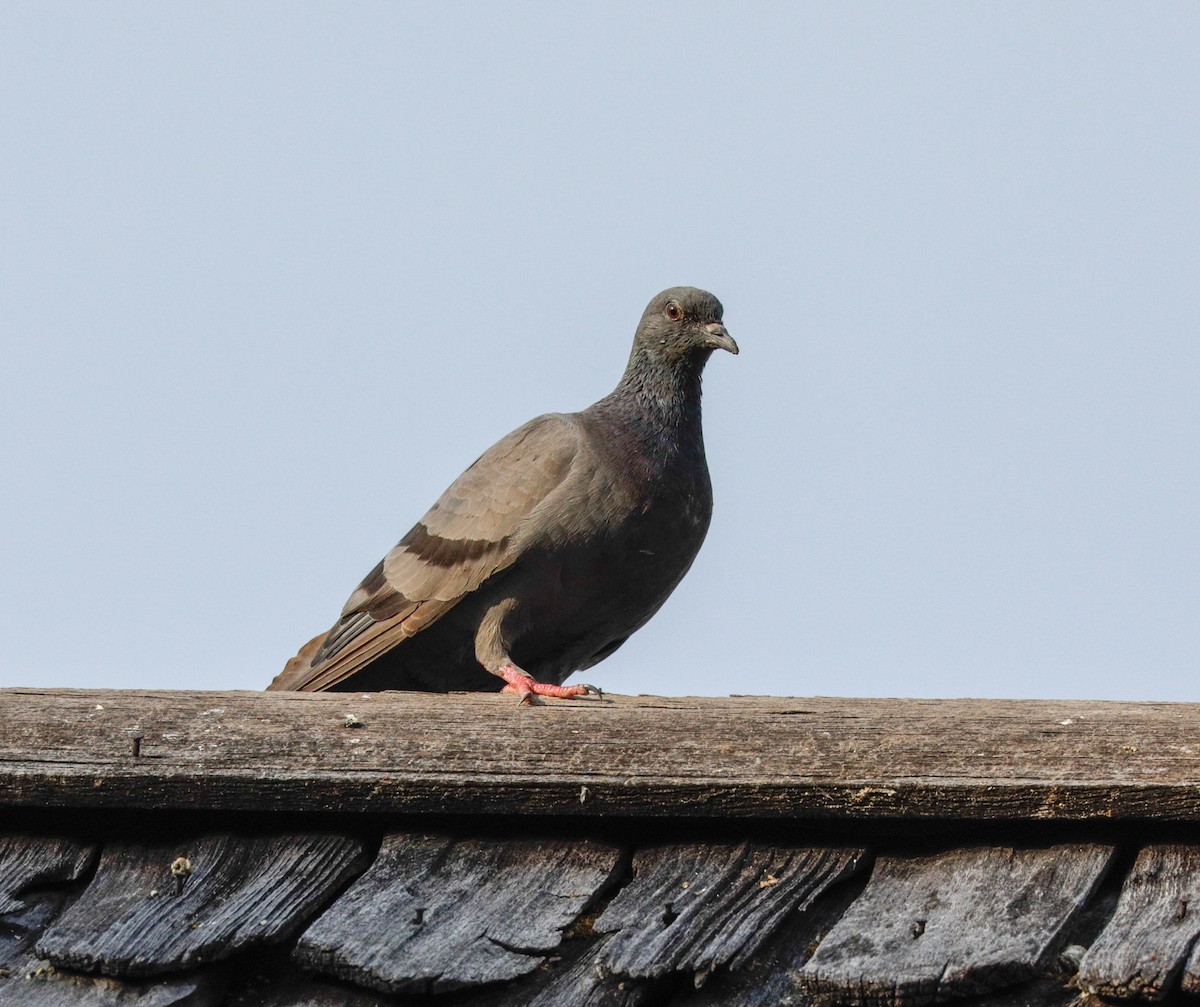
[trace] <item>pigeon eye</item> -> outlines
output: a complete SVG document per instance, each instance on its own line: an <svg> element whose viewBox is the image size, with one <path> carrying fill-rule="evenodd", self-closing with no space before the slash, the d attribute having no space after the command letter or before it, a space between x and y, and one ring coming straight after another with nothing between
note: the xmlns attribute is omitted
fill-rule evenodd
<svg viewBox="0 0 1200 1007"><path fill-rule="evenodd" d="M683 310L680 305L674 302L669 302L664 309L664 313L667 318L671 320L679 320L683 315Z"/></svg>

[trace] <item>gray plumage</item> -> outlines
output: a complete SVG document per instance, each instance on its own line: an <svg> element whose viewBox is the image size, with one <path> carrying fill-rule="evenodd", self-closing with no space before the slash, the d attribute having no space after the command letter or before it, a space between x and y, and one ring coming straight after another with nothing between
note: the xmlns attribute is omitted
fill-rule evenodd
<svg viewBox="0 0 1200 1007"><path fill-rule="evenodd" d="M638 326L627 368L613 392L580 413L542 415L506 436L477 459L353 592L334 627L306 644L268 688L278 690L498 690L523 670L539 682L556 684L607 657L657 611L690 567L706 534L713 502L701 428L701 371L715 348L739 352L722 323L722 305L711 293L681 286L664 291L649 303Z"/></svg>

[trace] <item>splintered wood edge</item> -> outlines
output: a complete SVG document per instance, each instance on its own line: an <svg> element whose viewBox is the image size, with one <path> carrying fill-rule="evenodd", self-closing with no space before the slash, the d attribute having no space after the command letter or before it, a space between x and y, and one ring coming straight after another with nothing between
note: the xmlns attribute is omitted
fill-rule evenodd
<svg viewBox="0 0 1200 1007"><path fill-rule="evenodd" d="M179 809L273 812L660 817L857 820L920 819L1068 821L1125 820L1200 821L1200 705L1079 701L918 700L751 697L609 697L520 708L511 697L487 694L222 692L16 689L0 689L0 806L118 809Z"/></svg>

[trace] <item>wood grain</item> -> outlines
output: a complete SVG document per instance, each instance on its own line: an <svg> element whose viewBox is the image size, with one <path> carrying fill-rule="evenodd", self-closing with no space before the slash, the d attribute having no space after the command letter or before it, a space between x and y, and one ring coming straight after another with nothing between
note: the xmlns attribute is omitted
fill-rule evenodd
<svg viewBox="0 0 1200 1007"><path fill-rule="evenodd" d="M29 950L69 898L75 881L81 887L83 878L93 862L97 847L69 839L38 836L0 836L0 968L11 976L24 975L23 963L29 958ZM4 989L0 988L0 1002L5 1002ZM0 986L11 987L15 983L3 982Z"/></svg>
<svg viewBox="0 0 1200 1007"><path fill-rule="evenodd" d="M1157 1001L1168 995L1176 984L1190 950L1200 932L1200 846L1150 846L1140 850L1134 865L1124 883L1115 913L1082 960L1078 982L1084 990L1107 997Z"/></svg>
<svg viewBox="0 0 1200 1007"><path fill-rule="evenodd" d="M394 834L387 836L372 867L303 934L294 957L305 966L381 992L442 992L520 977L534 971L562 940L563 932L614 879L618 868L618 850L590 841L519 839L453 839L430 835Z"/></svg>
<svg viewBox="0 0 1200 1007"><path fill-rule="evenodd" d="M39 886L57 885L80 878L89 867L95 853L95 846L73 840L50 837L12 836L0 836L0 917L20 911L24 906L21 894Z"/></svg>
<svg viewBox="0 0 1200 1007"><path fill-rule="evenodd" d="M877 700L751 698L693 699L630 697L558 702L539 708L519 707L506 695L412 693L331 694L0 689L0 805L87 808L175 808L270 811L651 816L733 818L1155 820L1200 821L1200 788L1194 766L1200 751L1200 705L1061 701ZM362 726L345 727L348 713Z"/></svg>
<svg viewBox="0 0 1200 1007"><path fill-rule="evenodd" d="M652 847L636 851L633 858L634 879L621 890L594 924L596 932L614 934L597 961L603 969L639 978L655 978L680 970L706 975L720 967L741 965L769 938L786 914L799 907L806 907L828 887L857 869L865 851L776 847L744 843L738 844L686 844Z"/></svg>
<svg viewBox="0 0 1200 1007"><path fill-rule="evenodd" d="M647 986L621 976L612 976L597 968L597 959L602 956L609 939L605 938L565 968L559 970L550 981L532 998L516 995L505 1001L503 1007L639 1007L650 1000L650 992Z"/></svg>
<svg viewBox="0 0 1200 1007"><path fill-rule="evenodd" d="M1113 857L1111 848L1095 845L1064 845L1046 849L966 848L926 858L880 857L864 890L821 943L800 973L801 980L815 996L838 1003L890 1007L925 1004L967 996L978 996L1034 979L1046 966L1060 935L1087 901Z"/></svg>
<svg viewBox="0 0 1200 1007"><path fill-rule="evenodd" d="M789 915L764 945L736 969L720 969L713 973L702 983L693 982L694 990L681 990L670 1002L673 1007L780 1007L784 1005L803 1007L820 1004L799 981L800 971L824 938L853 902L862 886L861 879L855 878L849 884L834 886L805 911Z"/></svg>
<svg viewBox="0 0 1200 1007"><path fill-rule="evenodd" d="M225 959L243 950L282 941L300 929L367 862L361 841L327 834L242 837L220 834L169 845L123 841L106 845L93 880L75 903L46 930L36 944L36 953L60 967L115 976L150 976L182 971L204 962ZM187 858L187 874L182 876L171 869L179 858Z"/></svg>
<svg viewBox="0 0 1200 1007"><path fill-rule="evenodd" d="M1192 946L1180 978L1180 988L1186 994L1193 997L1200 996L1200 940L1196 940Z"/></svg>

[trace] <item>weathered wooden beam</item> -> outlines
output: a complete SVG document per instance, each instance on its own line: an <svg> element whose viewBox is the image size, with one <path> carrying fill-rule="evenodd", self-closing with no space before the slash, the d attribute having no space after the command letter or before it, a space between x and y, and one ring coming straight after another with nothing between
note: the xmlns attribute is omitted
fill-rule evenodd
<svg viewBox="0 0 1200 1007"><path fill-rule="evenodd" d="M1022 701L612 697L524 708L502 695L394 693L340 694L0 689L0 807L132 808L320 812L671 816L774 819L1155 820L1200 821L1200 704Z"/></svg>

